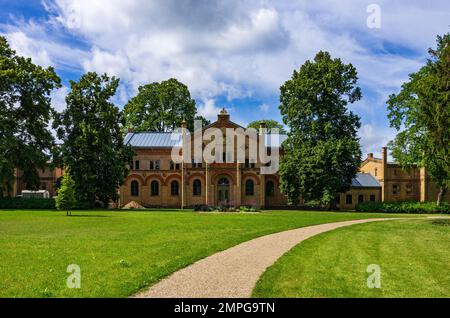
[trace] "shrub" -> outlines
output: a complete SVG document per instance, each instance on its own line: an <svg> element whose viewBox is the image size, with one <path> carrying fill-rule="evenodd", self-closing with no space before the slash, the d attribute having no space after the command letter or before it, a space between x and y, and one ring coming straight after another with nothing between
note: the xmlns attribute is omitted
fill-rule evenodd
<svg viewBox="0 0 450 318"><path fill-rule="evenodd" d="M207 212L213 211L214 209L213 207L205 204L197 204L199 205L194 205L194 211L198 211Z"/></svg>
<svg viewBox="0 0 450 318"><path fill-rule="evenodd" d="M52 198L0 198L0 209L55 209L55 200Z"/></svg>
<svg viewBox="0 0 450 318"><path fill-rule="evenodd" d="M440 207L434 202L422 202L404 201L399 202L367 202L361 203L356 206L356 211L361 212L374 212L397 213L412 213L416 214L427 213L437 213L450 214L450 204L446 203L441 203Z"/></svg>
<svg viewBox="0 0 450 318"><path fill-rule="evenodd" d="M251 205L253 206L240 206L239 210L241 211L239 212L258 212L261 210L255 205Z"/></svg>

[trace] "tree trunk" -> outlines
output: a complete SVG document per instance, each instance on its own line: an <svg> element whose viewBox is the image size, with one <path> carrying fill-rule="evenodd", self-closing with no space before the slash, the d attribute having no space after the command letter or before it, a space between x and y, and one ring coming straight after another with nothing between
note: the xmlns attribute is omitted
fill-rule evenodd
<svg viewBox="0 0 450 318"><path fill-rule="evenodd" d="M66 216L70 215L69 214L69 211L67 209L66 211Z"/></svg>
<svg viewBox="0 0 450 318"><path fill-rule="evenodd" d="M447 187L442 186L439 188L439 192L437 198L437 206L441 206L440 205L442 201L442 199L445 194L447 189L445 188Z"/></svg>

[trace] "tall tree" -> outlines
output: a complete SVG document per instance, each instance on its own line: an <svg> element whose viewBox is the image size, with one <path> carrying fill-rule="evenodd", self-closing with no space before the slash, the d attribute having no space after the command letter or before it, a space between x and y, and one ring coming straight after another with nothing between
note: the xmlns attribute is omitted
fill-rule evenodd
<svg viewBox="0 0 450 318"><path fill-rule="evenodd" d="M437 36L437 49L429 49L430 57L424 67L409 76L409 81L403 84L400 93L390 95L388 102L388 116L391 126L399 131L396 137L389 145L392 150L392 155L402 166L407 167L416 164L421 167L425 167L429 176L439 187L437 202L438 206L450 185L450 74L450 34L448 33L443 36Z"/></svg>
<svg viewBox="0 0 450 318"><path fill-rule="evenodd" d="M40 182L37 169L45 167L54 140L48 126L53 114L50 96L52 90L61 86L59 78L52 67L44 68L33 63L31 59L19 56L9 46L5 38L0 36L0 197L10 193L14 180L14 169L19 167L23 172L23 181L28 189L38 189Z"/></svg>
<svg viewBox="0 0 450 318"><path fill-rule="evenodd" d="M124 145L123 135L121 131L122 127L125 123L121 112L109 99L114 96L120 80L114 77L110 78L105 74L100 76L93 72L89 72L81 77L78 82L71 81L71 91L66 98L67 107L61 115L60 120L55 124L60 125L57 136L64 142L60 149L64 166L69 168L76 187L77 201L86 202L93 206L98 199L106 206L110 200L116 201L118 188L128 173L127 166L133 156L130 148Z"/></svg>
<svg viewBox="0 0 450 318"><path fill-rule="evenodd" d="M352 179L357 173L361 158L361 153L357 131L360 126L359 117L347 109L347 105L361 99L361 91L357 84L357 71L351 64L345 64L339 59L332 59L329 53L320 51L315 57L313 61L306 61L301 67L299 71L294 71L292 77L281 86L280 109L284 122L290 129L287 140L284 145L285 153L280 162L281 189L286 195L291 204L296 204L301 194L306 201L319 200L330 205L330 209L335 207L335 199L338 193L346 191L350 188Z"/></svg>
<svg viewBox="0 0 450 318"><path fill-rule="evenodd" d="M286 134L286 129L285 131L284 126L277 121L275 120L264 120L264 121L266 125L267 132L270 133L272 129L276 128L280 134ZM251 121L247 126L247 128L252 128L258 131L260 127L261 120Z"/></svg>
<svg viewBox="0 0 450 318"><path fill-rule="evenodd" d="M196 116L197 111L194 98L192 99L187 86L172 77L171 79L159 83L157 82L138 87L139 93L134 97L125 105L124 110L127 128L131 128L135 131L154 131L163 132L172 131L181 126L183 119L187 121L188 127L192 132L194 126L194 118L207 122L202 116Z"/></svg>

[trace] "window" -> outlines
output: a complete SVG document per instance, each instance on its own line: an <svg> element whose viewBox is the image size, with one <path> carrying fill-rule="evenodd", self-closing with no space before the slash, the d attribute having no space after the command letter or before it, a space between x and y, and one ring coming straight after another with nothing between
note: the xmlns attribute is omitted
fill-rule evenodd
<svg viewBox="0 0 450 318"><path fill-rule="evenodd" d="M336 204L340 204L340 195L338 194L335 199L336 200Z"/></svg>
<svg viewBox="0 0 450 318"><path fill-rule="evenodd" d="M160 160L153 160L151 161L150 162L150 170L160 170Z"/></svg>
<svg viewBox="0 0 450 318"><path fill-rule="evenodd" d="M371 202L375 202L375 195L371 194L373 195L370 195L370 200Z"/></svg>
<svg viewBox="0 0 450 318"><path fill-rule="evenodd" d="M364 202L364 196L360 194L359 196L358 194L358 203L360 203Z"/></svg>
<svg viewBox="0 0 450 318"><path fill-rule="evenodd" d="M266 184L266 196L274 196L274 182L272 181L268 181Z"/></svg>
<svg viewBox="0 0 450 318"><path fill-rule="evenodd" d="M130 164L130 170L134 170L134 166L133 163L135 162L131 161Z"/></svg>
<svg viewBox="0 0 450 318"><path fill-rule="evenodd" d="M377 175L377 168L375 168L375 173L374 171L376 177Z"/></svg>
<svg viewBox="0 0 450 318"><path fill-rule="evenodd" d="M394 175L397 175L397 171L398 170L394 169Z"/></svg>
<svg viewBox="0 0 450 318"><path fill-rule="evenodd" d="M139 160L136 160L135 163L135 170L139 170L140 168L140 164Z"/></svg>
<svg viewBox="0 0 450 318"><path fill-rule="evenodd" d="M248 179L245 184L245 195L248 196L253 196L254 194L254 184L253 180Z"/></svg>
<svg viewBox="0 0 450 318"><path fill-rule="evenodd" d="M151 183L151 196L158 196L159 194L159 183L155 180L154 179Z"/></svg>
<svg viewBox="0 0 450 318"><path fill-rule="evenodd" d="M175 181L175 180L171 182L171 195L174 196L178 196L179 194L179 185L178 181Z"/></svg>
<svg viewBox="0 0 450 318"><path fill-rule="evenodd" d="M197 196L201 195L201 183L199 179L195 179L193 183L193 195Z"/></svg>
<svg viewBox="0 0 450 318"><path fill-rule="evenodd" d="M169 166L170 164L170 170L174 170L175 169L175 165L173 161L170 161Z"/></svg>
<svg viewBox="0 0 450 318"><path fill-rule="evenodd" d="M397 184L393 185L393 189L392 192L395 196L396 195L399 193L400 189L399 185L395 185Z"/></svg>
<svg viewBox="0 0 450 318"><path fill-rule="evenodd" d="M412 184L407 184L406 187L406 192L407 194L411 194L413 189L413 188Z"/></svg>
<svg viewBox="0 0 450 318"><path fill-rule="evenodd" d="M346 195L346 204L352 204L352 195L348 194L350 195Z"/></svg>
<svg viewBox="0 0 450 318"><path fill-rule="evenodd" d="M40 185L40 189L43 190L47 190L47 184L44 182L43 181Z"/></svg>
<svg viewBox="0 0 450 318"><path fill-rule="evenodd" d="M131 196L139 196L139 185L138 181L134 180L131 183Z"/></svg>

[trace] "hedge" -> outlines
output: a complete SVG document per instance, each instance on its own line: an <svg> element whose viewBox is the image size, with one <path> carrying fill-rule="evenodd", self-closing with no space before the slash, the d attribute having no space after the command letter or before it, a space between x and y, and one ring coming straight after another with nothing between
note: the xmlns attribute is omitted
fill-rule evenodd
<svg viewBox="0 0 450 318"><path fill-rule="evenodd" d="M55 200L52 198L0 198L0 209L55 209Z"/></svg>
<svg viewBox="0 0 450 318"><path fill-rule="evenodd" d="M46 210L52 209L56 209L55 203L55 199L51 198L0 198L0 209L48 209ZM77 202L76 206L73 210L87 210L102 207L98 205L93 206L87 202Z"/></svg>
<svg viewBox="0 0 450 318"><path fill-rule="evenodd" d="M412 213L416 214L427 213L435 213L450 214L450 204L444 202L439 206L434 202L421 202L404 201L400 202L365 202L361 203L356 206L356 211L361 212L375 212L398 213Z"/></svg>

